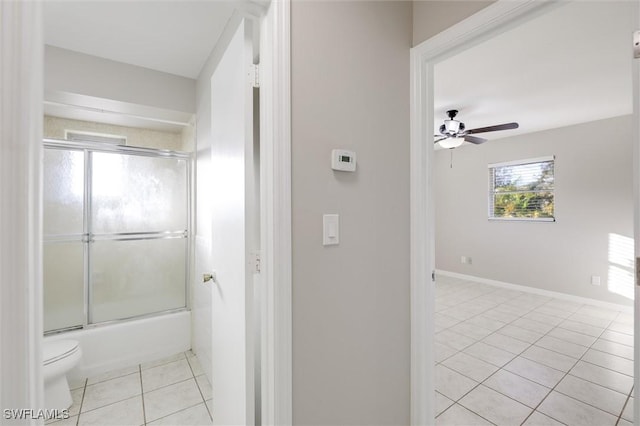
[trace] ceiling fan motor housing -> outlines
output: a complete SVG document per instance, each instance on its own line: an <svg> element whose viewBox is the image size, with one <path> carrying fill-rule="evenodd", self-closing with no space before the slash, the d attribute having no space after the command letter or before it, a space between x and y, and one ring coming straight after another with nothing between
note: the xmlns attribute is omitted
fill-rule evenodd
<svg viewBox="0 0 640 426"><path fill-rule="evenodd" d="M452 119L450 120L445 120L443 125L441 125L439 130L441 134L445 134L454 135L460 132L463 132L465 128L464 123Z"/></svg>

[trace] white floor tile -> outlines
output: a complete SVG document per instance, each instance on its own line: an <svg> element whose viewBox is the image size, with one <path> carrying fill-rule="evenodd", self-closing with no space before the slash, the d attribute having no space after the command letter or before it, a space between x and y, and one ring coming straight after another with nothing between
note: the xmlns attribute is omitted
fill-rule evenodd
<svg viewBox="0 0 640 426"><path fill-rule="evenodd" d="M519 317L518 313L512 312L506 312L499 310L501 309L494 308L483 313L482 315L486 317L506 324L511 322Z"/></svg>
<svg viewBox="0 0 640 426"><path fill-rule="evenodd" d="M144 403L147 423L196 405L203 400L194 378L189 380L168 386L149 392L144 392Z"/></svg>
<svg viewBox="0 0 640 426"><path fill-rule="evenodd" d="M570 370L569 374L589 381L622 393L627 394L631 391L633 384L633 377L628 376L593 364L582 361L580 361Z"/></svg>
<svg viewBox="0 0 640 426"><path fill-rule="evenodd" d="M605 330L599 338L630 346L634 346L634 339L633 335L618 332L610 330Z"/></svg>
<svg viewBox="0 0 640 426"><path fill-rule="evenodd" d="M439 426L468 426L472 425L476 426L491 425L491 423L476 414L457 404L455 404L449 408L436 418L435 424Z"/></svg>
<svg viewBox="0 0 640 426"><path fill-rule="evenodd" d="M136 396L142 393L139 373L104 381L93 385L87 385L82 406L82 412L88 411Z"/></svg>
<svg viewBox="0 0 640 426"><path fill-rule="evenodd" d="M539 339L543 336L543 334L511 325L507 325L501 329L496 332L496 333L508 336L529 343L533 343Z"/></svg>
<svg viewBox="0 0 640 426"><path fill-rule="evenodd" d="M481 360L499 367L501 367L513 359L516 355L491 345L489 345L481 341L474 344L466 348L463 352Z"/></svg>
<svg viewBox="0 0 640 426"><path fill-rule="evenodd" d="M503 350L511 353L515 355L519 354L523 351L530 346L530 344L514 338L509 336L504 335L497 333L495 333L482 340L483 343L491 345Z"/></svg>
<svg viewBox="0 0 640 426"><path fill-rule="evenodd" d="M177 361L183 359L185 359L185 353L181 352L168 357L141 364L141 367L143 370L148 368L152 368L161 365Z"/></svg>
<svg viewBox="0 0 640 426"><path fill-rule="evenodd" d="M87 412L83 412L80 416L79 421L79 426L87 425L122 426L136 426L144 424L142 400L142 396L137 396Z"/></svg>
<svg viewBox="0 0 640 426"><path fill-rule="evenodd" d="M437 313L435 314L434 323L435 325L440 326L444 328L448 328L457 324L461 321L457 319L446 315L441 313Z"/></svg>
<svg viewBox="0 0 640 426"><path fill-rule="evenodd" d="M555 369L567 372L574 366L577 361L577 359L534 345L530 347L521 354L521 357L523 357Z"/></svg>
<svg viewBox="0 0 640 426"><path fill-rule="evenodd" d="M72 401L72 405L69 409L69 415L72 416L79 414L81 404L84 394L84 388L81 388L77 389L71 390Z"/></svg>
<svg viewBox="0 0 640 426"><path fill-rule="evenodd" d="M592 349L622 357L630 360L634 360L634 348L629 346L613 342L608 340L603 339L599 339L592 345Z"/></svg>
<svg viewBox="0 0 640 426"><path fill-rule="evenodd" d="M533 382L506 370L500 370L486 380L483 384L484 385L534 409L551 390L551 389Z"/></svg>
<svg viewBox="0 0 640 426"><path fill-rule="evenodd" d="M617 417L557 392L553 391L541 404L537 410L568 425L593 426L605 426L609 425L614 426L617 421Z"/></svg>
<svg viewBox="0 0 640 426"><path fill-rule="evenodd" d="M442 362L443 365L480 383L500 368L479 359L466 354L464 352L460 352L455 355Z"/></svg>
<svg viewBox="0 0 640 426"><path fill-rule="evenodd" d="M439 363L453 355L457 353L457 350L438 342L435 342L435 359L436 363Z"/></svg>
<svg viewBox="0 0 640 426"><path fill-rule="evenodd" d="M78 416L70 416L69 418L65 419L55 420L50 422L48 421L45 422L46 425L50 425L49 424L57 426L76 426L78 421Z"/></svg>
<svg viewBox="0 0 640 426"><path fill-rule="evenodd" d="M580 313L576 313L567 318L569 320L574 321L593 326L601 328L606 328L613 322L609 319L597 317L586 315Z"/></svg>
<svg viewBox="0 0 640 426"><path fill-rule="evenodd" d="M511 323L512 325L528 330L543 334L546 334L556 326L526 318L523 317L516 320Z"/></svg>
<svg viewBox="0 0 640 426"><path fill-rule="evenodd" d="M536 321L550 325L556 326L565 319L557 317L556 316L548 315L535 311L534 311L522 316L524 318Z"/></svg>
<svg viewBox="0 0 640 426"><path fill-rule="evenodd" d="M454 332L449 329L436 333L435 341L450 347L457 350L461 350L473 344L476 340L466 336Z"/></svg>
<svg viewBox="0 0 640 426"><path fill-rule="evenodd" d="M517 357L504 367L504 369L512 372L544 386L551 388L555 386L562 378L566 374L563 372L521 357Z"/></svg>
<svg viewBox="0 0 640 426"><path fill-rule="evenodd" d="M473 320L467 320L451 327L448 329L456 333L462 334L475 340L480 340L485 337L492 333L492 331L472 324Z"/></svg>
<svg viewBox="0 0 640 426"><path fill-rule="evenodd" d="M206 401L205 402L206 406L209 412L210 416L213 416L213 401L214 400L210 399Z"/></svg>
<svg viewBox="0 0 640 426"><path fill-rule="evenodd" d="M622 413L622 418L627 420L631 422L633 422L634 416L634 412L633 414L634 408L634 399L632 396L627 402L623 412Z"/></svg>
<svg viewBox="0 0 640 426"><path fill-rule="evenodd" d="M574 321L568 320L564 320L558 327L562 328L579 333L587 335L594 337L598 337L606 329L603 327L597 327L590 325Z"/></svg>
<svg viewBox="0 0 640 426"><path fill-rule="evenodd" d="M561 426L564 424L557 421L537 411L534 411L525 422L524 422L522 426Z"/></svg>
<svg viewBox="0 0 640 426"><path fill-rule="evenodd" d="M497 425L518 425L522 423L532 411L532 409L491 389L484 386L480 385L463 397L459 402L460 405L479 415Z"/></svg>
<svg viewBox="0 0 640 426"><path fill-rule="evenodd" d="M591 346L595 342L597 338L595 337L579 333L562 328L556 328L551 330L547 335L572 343L581 345L587 347Z"/></svg>
<svg viewBox="0 0 640 426"><path fill-rule="evenodd" d="M143 388L145 393L159 388L165 386L186 380L194 376L186 359L183 359L154 367L142 370L142 380Z"/></svg>
<svg viewBox="0 0 640 426"><path fill-rule="evenodd" d="M610 369L629 376L633 376L633 361L603 352L592 349L589 349L583 357L582 360L586 361L599 366Z"/></svg>
<svg viewBox="0 0 640 426"><path fill-rule="evenodd" d="M566 375L554 390L595 407L616 416L620 414L627 398L627 396L623 394L579 378L570 375Z"/></svg>
<svg viewBox="0 0 640 426"><path fill-rule="evenodd" d="M578 359L586 352L588 348L584 346L573 343L548 335L546 335L536 342L535 345L541 347Z"/></svg>
<svg viewBox="0 0 640 426"><path fill-rule="evenodd" d="M441 394L437 392L435 393L436 415L436 416L440 415L440 414L452 405L454 404L454 401Z"/></svg>
<svg viewBox="0 0 640 426"><path fill-rule="evenodd" d="M204 374L197 377L196 376L196 381L201 393L204 400L211 399L212 397L212 388L210 383L207 377Z"/></svg>
<svg viewBox="0 0 640 426"><path fill-rule="evenodd" d="M621 418L617 424L617 426L633 426L633 422L630 422L626 420Z"/></svg>
<svg viewBox="0 0 640 426"><path fill-rule="evenodd" d="M476 325L485 329L489 330L493 332L505 326L506 323L495 319L485 315L486 314L481 314L468 321L472 322Z"/></svg>
<svg viewBox="0 0 640 426"><path fill-rule="evenodd" d="M212 425L212 420L204 403L186 409L149 423L151 425L167 425L196 426L208 426Z"/></svg>
<svg viewBox="0 0 640 426"><path fill-rule="evenodd" d="M194 376L197 376L203 374L204 372L201 365L198 356L193 356L195 357L188 358L188 361Z"/></svg>
<svg viewBox="0 0 640 426"><path fill-rule="evenodd" d="M139 366L135 365L130 367L119 369L109 372L88 378L87 383L89 385L116 378L124 376L131 374L139 373Z"/></svg>
<svg viewBox="0 0 640 426"><path fill-rule="evenodd" d="M435 389L442 394L455 401L459 399L478 384L477 382L465 376L442 365L437 365L435 368Z"/></svg>

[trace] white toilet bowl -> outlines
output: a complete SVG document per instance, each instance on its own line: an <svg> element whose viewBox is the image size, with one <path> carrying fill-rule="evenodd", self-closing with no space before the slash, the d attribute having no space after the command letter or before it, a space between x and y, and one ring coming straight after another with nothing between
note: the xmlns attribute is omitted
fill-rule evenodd
<svg viewBox="0 0 640 426"><path fill-rule="evenodd" d="M72 403L72 399L67 380L66 373L76 366L82 356L82 352L78 341L72 340L64 340L50 341L44 340L43 356L44 392L44 397L45 407L49 409L56 409L61 410L68 409Z"/></svg>

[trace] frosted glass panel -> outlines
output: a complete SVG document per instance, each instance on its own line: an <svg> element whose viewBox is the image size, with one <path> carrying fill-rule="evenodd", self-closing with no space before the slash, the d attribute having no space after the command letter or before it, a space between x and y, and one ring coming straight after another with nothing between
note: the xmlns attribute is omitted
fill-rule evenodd
<svg viewBox="0 0 640 426"><path fill-rule="evenodd" d="M44 303L44 330L47 331L83 325L84 316L83 243L78 241L68 243L45 243L43 251Z"/></svg>
<svg viewBox="0 0 640 426"><path fill-rule="evenodd" d="M94 233L152 232L157 231L178 231L187 229L187 165L185 159L150 157L110 153L94 153L92 165L92 224Z"/></svg>
<svg viewBox="0 0 640 426"><path fill-rule="evenodd" d="M91 319L93 323L126 318L177 308L185 307L185 284L186 238L125 241L97 241L91 245Z"/></svg>
<svg viewBox="0 0 640 426"><path fill-rule="evenodd" d="M48 236L55 235L81 234L83 230L84 167L84 153L80 151L52 149L44 149L43 185L43 218L44 234Z"/></svg>

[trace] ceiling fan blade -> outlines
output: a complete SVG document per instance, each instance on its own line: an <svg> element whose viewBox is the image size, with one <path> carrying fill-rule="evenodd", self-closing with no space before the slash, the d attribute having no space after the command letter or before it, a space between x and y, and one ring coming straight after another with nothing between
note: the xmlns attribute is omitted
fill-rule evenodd
<svg viewBox="0 0 640 426"><path fill-rule="evenodd" d="M516 129L519 127L519 123L514 122L480 128L467 130L465 133L470 134L489 132L505 130Z"/></svg>
<svg viewBox="0 0 640 426"><path fill-rule="evenodd" d="M446 137L441 137L438 139L434 140L434 144L446 139L448 138Z"/></svg>
<svg viewBox="0 0 640 426"><path fill-rule="evenodd" d="M481 144L488 141L487 140L487 139L482 138L468 135L464 137L464 140L473 144Z"/></svg>

